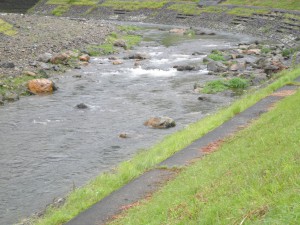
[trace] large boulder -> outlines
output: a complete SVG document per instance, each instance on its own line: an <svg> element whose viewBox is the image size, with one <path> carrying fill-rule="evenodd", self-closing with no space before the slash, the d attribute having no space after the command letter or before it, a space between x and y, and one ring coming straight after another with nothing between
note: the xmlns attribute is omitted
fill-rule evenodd
<svg viewBox="0 0 300 225"><path fill-rule="evenodd" d="M153 117L144 122L144 125L152 128L163 129L174 127L176 126L176 125L175 121L171 118L167 117Z"/></svg>
<svg viewBox="0 0 300 225"><path fill-rule="evenodd" d="M212 61L207 64L207 69L208 71L217 72L223 72L227 71L227 67L222 63L217 61Z"/></svg>
<svg viewBox="0 0 300 225"><path fill-rule="evenodd" d="M56 89L54 82L48 79L44 79L44 78L42 79L34 79L29 81L27 86L28 86L29 91L34 94L49 94L53 93Z"/></svg>

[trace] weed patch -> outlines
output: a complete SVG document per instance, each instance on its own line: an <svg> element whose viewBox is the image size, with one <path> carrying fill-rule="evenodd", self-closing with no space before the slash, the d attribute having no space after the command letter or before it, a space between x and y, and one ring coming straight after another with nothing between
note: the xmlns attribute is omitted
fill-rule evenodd
<svg viewBox="0 0 300 225"><path fill-rule="evenodd" d="M208 82L207 82L202 90L203 93L211 94L219 92L222 92L226 90L231 89L235 90L239 89L239 90L247 88L249 86L249 82L245 79L239 78L233 78L229 80L216 80Z"/></svg>
<svg viewBox="0 0 300 225"><path fill-rule="evenodd" d="M0 33L10 36L13 36L17 34L17 31L12 27L14 26L1 19L0 20Z"/></svg>

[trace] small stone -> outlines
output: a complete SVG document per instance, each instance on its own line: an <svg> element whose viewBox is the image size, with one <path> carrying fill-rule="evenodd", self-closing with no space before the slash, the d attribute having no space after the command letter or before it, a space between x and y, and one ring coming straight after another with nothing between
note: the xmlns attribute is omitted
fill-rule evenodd
<svg viewBox="0 0 300 225"><path fill-rule="evenodd" d="M28 76L33 76L33 77L37 76L37 74L33 72L29 71L25 71L24 70L23 75Z"/></svg>
<svg viewBox="0 0 300 225"><path fill-rule="evenodd" d="M124 139L129 137L128 134L124 133L120 133L122 134L119 134L119 137Z"/></svg>

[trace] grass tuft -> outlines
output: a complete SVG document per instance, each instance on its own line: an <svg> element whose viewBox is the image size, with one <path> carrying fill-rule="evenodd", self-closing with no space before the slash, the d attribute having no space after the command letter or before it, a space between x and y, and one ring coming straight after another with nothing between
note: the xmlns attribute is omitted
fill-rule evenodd
<svg viewBox="0 0 300 225"><path fill-rule="evenodd" d="M248 87L249 85L249 84L248 80L240 78L233 78L229 80L216 80L207 82L204 87L202 91L204 93L211 94L219 92L222 92L229 89L237 90L238 89L244 89Z"/></svg>

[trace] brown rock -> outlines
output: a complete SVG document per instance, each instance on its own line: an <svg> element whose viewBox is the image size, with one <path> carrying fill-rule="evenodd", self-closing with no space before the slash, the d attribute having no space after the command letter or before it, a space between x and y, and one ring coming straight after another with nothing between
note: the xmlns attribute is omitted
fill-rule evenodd
<svg viewBox="0 0 300 225"><path fill-rule="evenodd" d="M120 60L116 60L111 63L114 65L119 65L124 63Z"/></svg>
<svg viewBox="0 0 300 225"><path fill-rule="evenodd" d="M172 33L179 34L183 35L186 31L186 29L180 28L175 28L173 29L172 29L168 32Z"/></svg>
<svg viewBox="0 0 300 225"><path fill-rule="evenodd" d="M120 139L121 138L125 138L124 139L129 137L128 134L124 133L123 133L119 134Z"/></svg>
<svg viewBox="0 0 300 225"><path fill-rule="evenodd" d="M86 54L82 55L79 57L79 60L85 62L89 62L90 58L90 56Z"/></svg>
<svg viewBox="0 0 300 225"><path fill-rule="evenodd" d="M172 119L168 117L153 117L146 121L145 121L144 125L149 127L161 129L167 129L165 128L175 127L176 125L175 121Z"/></svg>
<svg viewBox="0 0 300 225"><path fill-rule="evenodd" d="M56 89L54 84L51 80L45 79L33 79L28 82L28 88L31 93L36 94L41 94L54 93L52 92Z"/></svg>
<svg viewBox="0 0 300 225"><path fill-rule="evenodd" d="M242 53L249 55L253 54L258 55L262 54L261 53L261 50L259 49L251 49L247 50L243 50Z"/></svg>
<svg viewBox="0 0 300 225"><path fill-rule="evenodd" d="M70 56L64 53L60 54L58 54L52 57L50 61L52 64L65 64L68 60L70 57Z"/></svg>
<svg viewBox="0 0 300 225"><path fill-rule="evenodd" d="M25 71L24 70L23 75L32 76L34 77L38 75L37 74L33 72L29 71Z"/></svg>

